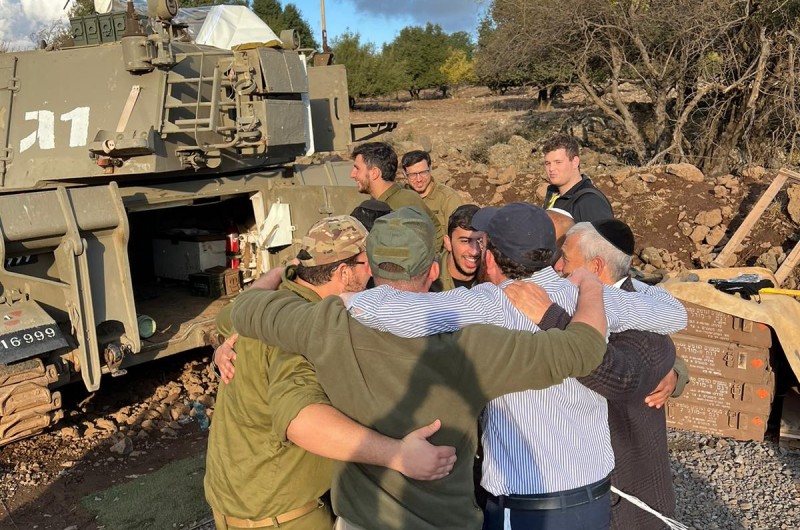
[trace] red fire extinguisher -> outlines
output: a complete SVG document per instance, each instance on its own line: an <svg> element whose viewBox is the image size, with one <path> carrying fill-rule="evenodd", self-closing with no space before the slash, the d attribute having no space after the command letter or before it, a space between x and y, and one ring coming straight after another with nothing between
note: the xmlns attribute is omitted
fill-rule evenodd
<svg viewBox="0 0 800 530"><path fill-rule="evenodd" d="M226 267L231 269L238 270L240 263L240 247L238 230L234 222L230 221L226 236Z"/></svg>

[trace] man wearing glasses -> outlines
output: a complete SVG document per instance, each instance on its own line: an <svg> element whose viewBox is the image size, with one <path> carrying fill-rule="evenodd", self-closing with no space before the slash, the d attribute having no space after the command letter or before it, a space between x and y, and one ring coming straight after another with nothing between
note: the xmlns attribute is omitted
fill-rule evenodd
<svg viewBox="0 0 800 530"><path fill-rule="evenodd" d="M420 150L414 150L404 154L401 163L404 175L408 182L409 187L420 196L425 204L432 212L442 227L447 226L449 218L457 208L465 203L460 194L452 188L434 181L431 172L431 158L428 152Z"/></svg>

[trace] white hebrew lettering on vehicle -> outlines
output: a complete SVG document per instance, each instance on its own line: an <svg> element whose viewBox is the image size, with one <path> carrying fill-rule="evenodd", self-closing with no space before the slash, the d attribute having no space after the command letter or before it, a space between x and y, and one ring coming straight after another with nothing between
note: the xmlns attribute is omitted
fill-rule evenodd
<svg viewBox="0 0 800 530"><path fill-rule="evenodd" d="M55 121L53 112L45 110L25 112L25 121L38 121L38 128L20 140L20 152L24 152L38 143L40 149L55 149ZM59 116L61 122L70 122L69 147L75 147L87 145L90 107L78 107Z"/></svg>

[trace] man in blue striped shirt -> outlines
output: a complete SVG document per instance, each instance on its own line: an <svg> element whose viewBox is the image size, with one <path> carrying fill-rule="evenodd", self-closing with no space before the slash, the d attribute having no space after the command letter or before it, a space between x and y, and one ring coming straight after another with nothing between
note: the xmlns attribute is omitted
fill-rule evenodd
<svg viewBox="0 0 800 530"><path fill-rule="evenodd" d="M489 403L483 415L483 443L485 454L482 485L495 499L502 500L501 509L513 528L513 505L555 508L546 528L605 529L609 524L609 475L615 463L611 447L605 399L573 379L568 380L549 389L508 394ZM534 282L543 287L551 299L571 313L576 307L577 291L570 282L560 277L549 265L556 249L555 228L544 210L531 204L513 203L501 208L489 207L481 209L473 218L473 228L487 232L487 247L481 269L487 282L470 289L461 288L441 293L406 293L384 286L353 296L349 301L350 312L363 324L402 336L413 337L455 330L472 323L490 323L508 328L535 331L540 329L514 307L501 289L514 279ZM678 331L686 326L686 314L682 305L664 290L636 282L637 292L627 293L612 287L604 288L604 299L610 332L634 329L665 334Z"/></svg>

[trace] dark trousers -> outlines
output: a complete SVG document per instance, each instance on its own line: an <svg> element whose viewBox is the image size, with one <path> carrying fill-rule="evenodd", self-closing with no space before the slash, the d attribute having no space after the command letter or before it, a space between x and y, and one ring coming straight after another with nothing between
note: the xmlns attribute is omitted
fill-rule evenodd
<svg viewBox="0 0 800 530"><path fill-rule="evenodd" d="M506 529L521 530L608 530L610 526L610 492L597 499L581 505L558 509L542 510L532 510L510 509L501 506L502 498L489 496L484 513L484 519L483 530L502 530ZM508 513L510 526L505 527L506 509Z"/></svg>

